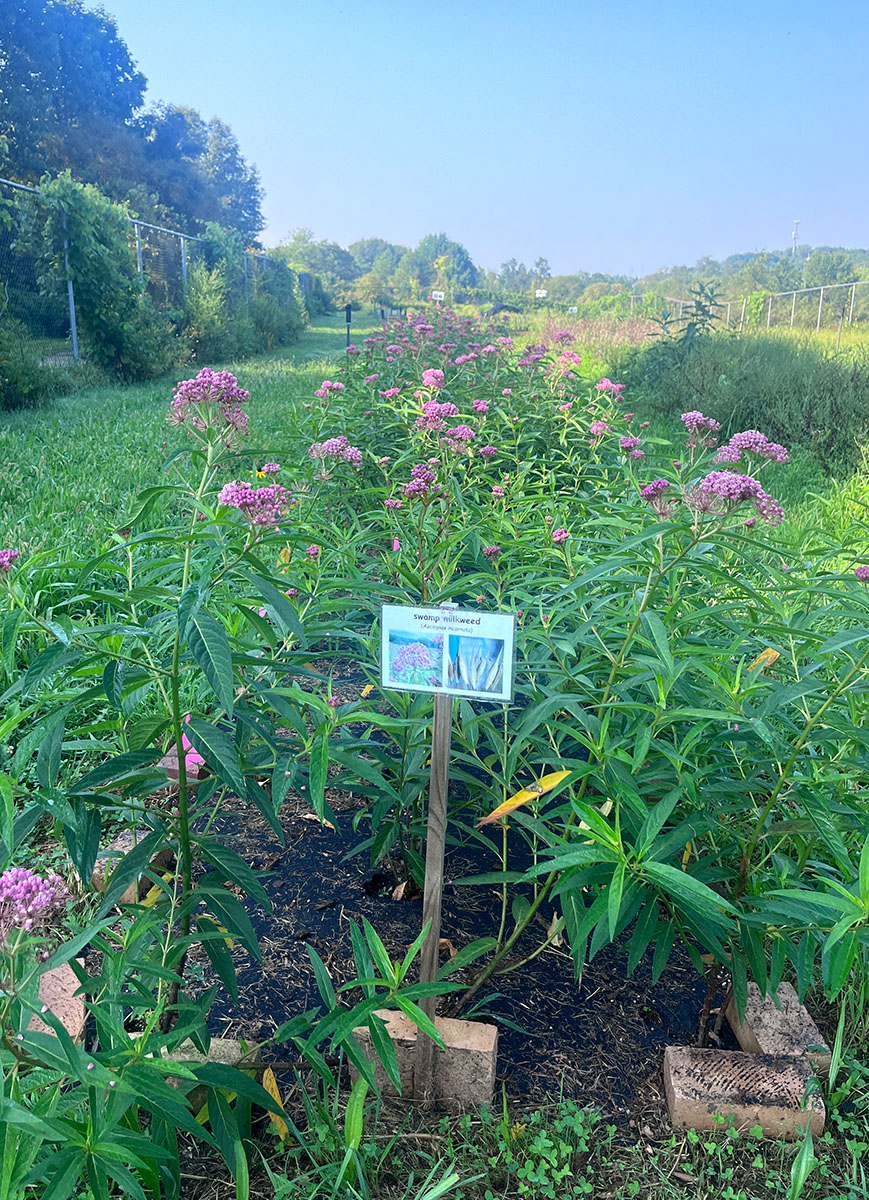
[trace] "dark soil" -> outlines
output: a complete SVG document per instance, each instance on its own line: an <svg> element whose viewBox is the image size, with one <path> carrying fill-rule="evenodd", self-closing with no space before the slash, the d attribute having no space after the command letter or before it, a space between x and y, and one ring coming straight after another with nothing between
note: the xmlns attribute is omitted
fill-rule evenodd
<svg viewBox="0 0 869 1200"><path fill-rule="evenodd" d="M576 983L568 946L552 946L529 964L491 980L461 1014L463 1018L490 1020L499 1027L498 1079L512 1100L536 1104L561 1094L595 1106L617 1124L658 1125L664 1120L660 1079L663 1050L669 1044L695 1044L705 987L686 953L677 948L660 980L652 985L650 956L643 960L630 978L625 975L626 951L615 944L599 952ZM290 793L280 816L287 843L282 846L260 813L240 802L230 802L221 815L217 833L258 871L275 910L269 915L249 901L245 904L261 942L263 961L260 965L236 944L233 954L238 972L240 1000L236 1005L220 986L210 1021L212 1034L258 1042L269 1038L285 1020L320 1003L305 943L310 943L324 960L336 987L356 977L348 925L367 916L394 959L401 958L421 929L421 897L409 886L401 900L391 898L402 877L399 861L393 859L371 871L366 854L347 857L366 834L351 827L360 803L349 793L330 791L327 798L337 818L336 831L320 825L302 797ZM501 899L494 886L456 886L450 881L497 868L477 847L447 849L442 935L457 950L480 937L497 934ZM201 949L187 971L207 985L217 981ZM542 942L554 911L547 906L535 930ZM721 1045L736 1049L725 1024ZM476 963L456 977L470 983ZM536 947L529 933L523 956ZM442 1011L449 1011L450 996L443 998Z"/></svg>

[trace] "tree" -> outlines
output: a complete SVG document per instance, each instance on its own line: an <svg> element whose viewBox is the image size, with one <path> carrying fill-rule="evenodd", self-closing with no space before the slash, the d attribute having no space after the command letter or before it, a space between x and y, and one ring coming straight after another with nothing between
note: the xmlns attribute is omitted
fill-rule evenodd
<svg viewBox="0 0 869 1200"><path fill-rule="evenodd" d="M3 24L0 28L0 134L8 143L8 166L21 178L35 180L47 170L58 171L70 165L65 152L65 140L72 130L90 125L90 135L99 137L103 127L123 124L141 104L147 81L135 65L112 17L101 10L87 11L80 0L5 0Z"/></svg>
<svg viewBox="0 0 869 1200"><path fill-rule="evenodd" d="M264 194L256 167L248 164L242 155L237 139L228 125L216 117L209 122L206 150L200 161L202 171L213 187L219 204L222 224L238 230L252 242L265 226L261 205Z"/></svg>
<svg viewBox="0 0 869 1200"><path fill-rule="evenodd" d="M814 251L806 261L803 276L803 285L808 288L826 286L834 284L851 282L854 278L854 267L849 255L842 251L832 251L824 249Z"/></svg>
<svg viewBox="0 0 869 1200"><path fill-rule="evenodd" d="M403 255L407 252L407 248L393 244L379 238L366 238L353 243L348 246L348 251L354 258L361 273L373 270L375 262L387 258L389 262L389 275L394 270Z"/></svg>
<svg viewBox="0 0 869 1200"><path fill-rule="evenodd" d="M548 280L551 276L551 272L548 260L544 257L538 257L534 264L531 273L535 280Z"/></svg>

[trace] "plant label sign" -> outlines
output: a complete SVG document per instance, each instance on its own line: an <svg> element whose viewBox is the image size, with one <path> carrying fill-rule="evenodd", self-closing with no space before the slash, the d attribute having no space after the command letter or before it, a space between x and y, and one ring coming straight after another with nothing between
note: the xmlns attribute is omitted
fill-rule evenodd
<svg viewBox="0 0 869 1200"><path fill-rule="evenodd" d="M490 700L512 700L515 659L515 617L511 614L456 609L383 605L381 612L381 683L384 688L444 694Z"/></svg>
<svg viewBox="0 0 869 1200"><path fill-rule="evenodd" d="M431 299L434 301L443 301L445 298L445 293L442 291L438 291L436 290L431 292Z"/></svg>

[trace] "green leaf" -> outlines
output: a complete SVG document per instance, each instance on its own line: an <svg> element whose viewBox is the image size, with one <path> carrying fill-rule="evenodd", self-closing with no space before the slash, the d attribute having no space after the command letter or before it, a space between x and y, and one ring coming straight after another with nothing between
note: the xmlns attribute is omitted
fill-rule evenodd
<svg viewBox="0 0 869 1200"><path fill-rule="evenodd" d="M385 1022L372 1013L368 1023L373 1047L388 1077L399 1094L401 1094L401 1085L400 1072L395 1047L386 1030Z"/></svg>
<svg viewBox="0 0 869 1200"><path fill-rule="evenodd" d="M298 641L300 648L304 649L307 644L303 628L297 611L288 598L276 587L266 579L261 576L251 572L246 572L247 577L251 582L265 603L273 612L275 619L284 635L292 633Z"/></svg>
<svg viewBox="0 0 869 1200"><path fill-rule="evenodd" d="M126 775L136 773L143 767L154 762L162 752L155 748L135 751L128 751L118 755L78 779L70 788L70 794L79 794L87 792L108 782L114 781Z"/></svg>
<svg viewBox="0 0 869 1200"><path fill-rule="evenodd" d="M185 725L185 731L193 747L201 754L212 769L241 796L246 795L246 786L234 740L230 733L220 727L213 725L198 717L192 717Z"/></svg>
<svg viewBox="0 0 869 1200"><path fill-rule="evenodd" d="M647 611L642 616L642 621L649 633L660 658L667 671L668 675L672 675L674 670L674 662L670 648L668 636L661 618L655 613Z"/></svg>
<svg viewBox="0 0 869 1200"><path fill-rule="evenodd" d="M197 918L197 927L200 933L202 945L212 964L217 975L232 998L237 1002L239 997L236 969L229 949L226 944L225 935L211 917L206 916ZM217 936L201 936L205 934L211 935L212 931L217 931Z"/></svg>
<svg viewBox="0 0 869 1200"><path fill-rule="evenodd" d="M363 923L366 941L380 975L385 981L392 981L394 974L394 969L391 960L381 939L367 918L363 917Z"/></svg>
<svg viewBox="0 0 869 1200"><path fill-rule="evenodd" d="M325 788L328 775L328 767L329 745L327 732L323 730L315 739L310 753L309 776L309 796L314 811L320 820L324 820L325 810Z"/></svg>
<svg viewBox="0 0 869 1200"><path fill-rule="evenodd" d="M146 488L140 492L136 500L136 505L130 515L121 523L123 527L132 528L144 519L158 498L162 495L169 493L187 494L185 489L177 485L159 485Z"/></svg>
<svg viewBox="0 0 869 1200"><path fill-rule="evenodd" d="M344 1143L347 1148L358 1149L362 1139L363 1127L364 1104L369 1090L369 1083L361 1076L354 1085L346 1105L344 1127Z"/></svg>
<svg viewBox="0 0 869 1200"><path fill-rule="evenodd" d="M0 835L6 856L10 856L15 846L15 812L13 788L12 782L5 773L0 772Z"/></svg>
<svg viewBox="0 0 869 1200"><path fill-rule="evenodd" d="M107 699L114 710L120 711L122 704L122 697L126 664L123 660L111 659L105 666L102 679L103 686Z"/></svg>
<svg viewBox="0 0 869 1200"><path fill-rule="evenodd" d="M23 610L17 609L5 615L0 636L0 655L7 676L11 677L15 670L15 650L20 626L24 618Z"/></svg>
<svg viewBox="0 0 869 1200"><path fill-rule="evenodd" d="M48 720L48 729L38 751L36 763L37 780L44 789L49 790L55 785L60 770L62 747L65 728L66 710L63 710L54 717Z"/></svg>
<svg viewBox="0 0 869 1200"><path fill-rule="evenodd" d="M336 996L332 982L324 962L317 952L310 944L306 942L305 947L313 968L319 993L326 1007L331 1010L336 1007Z"/></svg>
<svg viewBox="0 0 869 1200"><path fill-rule="evenodd" d="M187 644L192 656L202 671L218 700L229 716L232 715L234 700L234 682L231 651L224 627L205 611L198 611L191 616L187 631Z"/></svg>
<svg viewBox="0 0 869 1200"><path fill-rule="evenodd" d="M105 893L99 912L100 917L107 912L118 900L132 883L137 882L146 871L157 852L166 844L163 831L157 830L150 833L122 858L114 868L109 885Z"/></svg>
<svg viewBox="0 0 869 1200"><path fill-rule="evenodd" d="M645 861L642 867L643 873L652 879L667 896L683 905L688 909L716 922L723 926L729 924L724 914L732 914L736 911L730 903L706 885L685 872L666 864L653 861Z"/></svg>
<svg viewBox="0 0 869 1200"><path fill-rule="evenodd" d="M232 850L213 839L199 843L204 858L218 868L218 874L222 877L222 881L228 880L235 884L265 908L268 912L272 912L272 904L262 884L246 861Z"/></svg>
<svg viewBox="0 0 869 1200"><path fill-rule="evenodd" d="M200 882L199 893L205 901L207 906L232 937L238 938L258 961L262 962L262 955L256 935L247 912L235 895L216 885L219 878L209 874L202 877Z"/></svg>

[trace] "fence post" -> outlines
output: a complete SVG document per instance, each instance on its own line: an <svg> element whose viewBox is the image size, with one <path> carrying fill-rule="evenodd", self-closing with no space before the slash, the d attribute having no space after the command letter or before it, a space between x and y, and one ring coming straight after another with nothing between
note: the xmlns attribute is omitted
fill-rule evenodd
<svg viewBox="0 0 869 1200"><path fill-rule="evenodd" d="M849 315L848 321L849 327L852 325L856 288L856 281L851 288L851 293Z"/></svg>
<svg viewBox="0 0 869 1200"><path fill-rule="evenodd" d="M726 324L729 329L730 326L731 306L731 302L727 302L726 320Z"/></svg>
<svg viewBox="0 0 869 1200"><path fill-rule="evenodd" d="M743 331L744 324L746 311L747 297L743 298L742 308L739 326L739 332Z"/></svg>
<svg viewBox="0 0 869 1200"><path fill-rule="evenodd" d="M67 220L66 213L62 210L63 247L65 268L67 279L67 285L70 325L70 330L73 356L76 362L79 358L79 352L73 282L70 272L69 259L69 243L67 235Z"/></svg>
<svg viewBox="0 0 869 1200"><path fill-rule="evenodd" d="M187 263L186 238L182 236L180 239L181 245L181 255L182 277L184 285L186 288L187 280Z"/></svg>
<svg viewBox="0 0 869 1200"><path fill-rule="evenodd" d="M134 221L134 227L136 243L136 250L137 268L139 276L143 277L143 266L142 249L139 224Z"/></svg>
<svg viewBox="0 0 869 1200"><path fill-rule="evenodd" d="M773 298L770 294L768 307L767 328L769 329L771 326L771 316L772 302Z"/></svg>
<svg viewBox="0 0 869 1200"><path fill-rule="evenodd" d="M792 297L792 308L790 322L790 328L792 329L794 324L795 314L796 294L797 294L795 290Z"/></svg>
<svg viewBox="0 0 869 1200"><path fill-rule="evenodd" d="M820 331L822 314L822 309L825 289L821 286L820 292L818 313L816 329L816 333Z"/></svg>
<svg viewBox="0 0 869 1200"><path fill-rule="evenodd" d="M249 308L249 296L248 273L248 254L244 252L243 259L244 283L244 297L246 312Z"/></svg>

